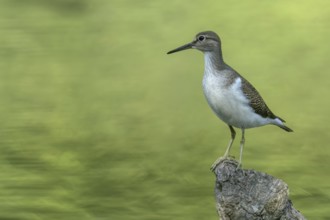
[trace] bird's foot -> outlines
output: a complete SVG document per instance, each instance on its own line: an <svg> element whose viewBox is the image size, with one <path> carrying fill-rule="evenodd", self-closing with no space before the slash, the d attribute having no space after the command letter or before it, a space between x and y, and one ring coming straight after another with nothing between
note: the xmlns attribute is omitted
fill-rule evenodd
<svg viewBox="0 0 330 220"><path fill-rule="evenodd" d="M226 155L221 157L220 157L216 159L216 160L212 165L210 169L211 171L215 171L216 167L223 161L227 159L231 160L229 159L235 160L235 158L231 156ZM242 164L240 161L237 165L236 170L237 168L237 170L242 168ZM237 164L237 161L236 162Z"/></svg>
<svg viewBox="0 0 330 220"><path fill-rule="evenodd" d="M216 159L216 160L212 165L210 169L212 171L214 171L216 168L223 160L233 158L231 156L225 155L223 156Z"/></svg>
<svg viewBox="0 0 330 220"><path fill-rule="evenodd" d="M216 160L212 165L210 169L212 171L214 171L218 164L220 164L220 163L222 160L228 158L226 157L220 157L216 159Z"/></svg>
<svg viewBox="0 0 330 220"><path fill-rule="evenodd" d="M236 168L236 170L242 169L242 165L241 162L239 162Z"/></svg>

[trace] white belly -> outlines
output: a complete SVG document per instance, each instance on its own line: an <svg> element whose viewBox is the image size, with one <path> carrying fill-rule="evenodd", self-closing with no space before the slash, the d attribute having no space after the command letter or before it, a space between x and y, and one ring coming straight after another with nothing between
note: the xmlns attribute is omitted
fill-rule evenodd
<svg viewBox="0 0 330 220"><path fill-rule="evenodd" d="M242 78L238 78L230 85L226 85L226 79L220 74L213 74L209 72L205 72L203 80L203 88L204 94L208 103L217 116L226 123L235 127L242 128L249 128L261 126L269 123L270 121L266 118L264 118L255 113L253 109L249 106L249 102L242 92L241 87Z"/></svg>

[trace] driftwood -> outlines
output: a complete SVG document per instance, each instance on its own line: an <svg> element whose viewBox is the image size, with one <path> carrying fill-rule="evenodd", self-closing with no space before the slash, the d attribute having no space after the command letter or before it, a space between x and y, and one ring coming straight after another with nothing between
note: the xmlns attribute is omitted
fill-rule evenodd
<svg viewBox="0 0 330 220"><path fill-rule="evenodd" d="M252 170L245 170L237 168L238 162L229 158L223 160L215 167L214 172L216 176L215 192L217 212L221 220L301 220L305 220L301 213L295 209L288 197L289 192L287 184L281 180L264 173L259 172Z"/></svg>

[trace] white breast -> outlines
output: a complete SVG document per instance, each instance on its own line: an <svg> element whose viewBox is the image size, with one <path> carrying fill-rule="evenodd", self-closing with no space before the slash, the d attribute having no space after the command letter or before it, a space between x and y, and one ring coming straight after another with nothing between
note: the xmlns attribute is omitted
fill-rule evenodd
<svg viewBox="0 0 330 220"><path fill-rule="evenodd" d="M231 71L229 70L224 70L219 73L213 72L215 70L209 64L206 57L205 62L205 70L203 80L203 88L204 94L208 103L217 116L226 123L233 126L240 128L249 128L264 125L269 123L269 120L258 115L254 111L249 105L249 101L248 100L243 93L241 87L242 81L240 77L237 77L231 85L228 85L228 76L226 71Z"/></svg>

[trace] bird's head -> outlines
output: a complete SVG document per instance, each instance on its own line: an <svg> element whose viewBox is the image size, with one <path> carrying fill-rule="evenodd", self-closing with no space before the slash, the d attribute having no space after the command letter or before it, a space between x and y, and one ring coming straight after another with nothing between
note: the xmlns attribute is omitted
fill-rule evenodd
<svg viewBox="0 0 330 220"><path fill-rule="evenodd" d="M211 31L205 31L197 34L192 42L189 43L172 50L167 53L168 54L174 53L177 52L188 49L197 49L203 52L211 52L220 48L221 44L220 38L219 37L215 32Z"/></svg>

